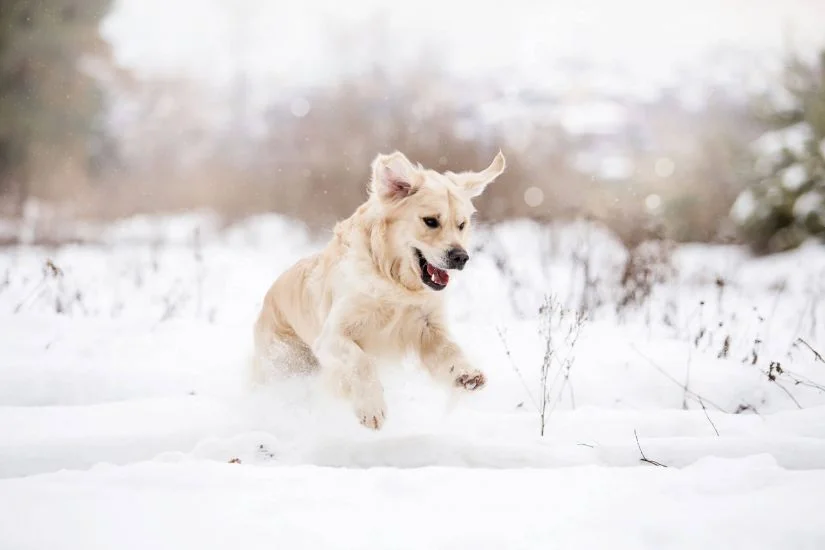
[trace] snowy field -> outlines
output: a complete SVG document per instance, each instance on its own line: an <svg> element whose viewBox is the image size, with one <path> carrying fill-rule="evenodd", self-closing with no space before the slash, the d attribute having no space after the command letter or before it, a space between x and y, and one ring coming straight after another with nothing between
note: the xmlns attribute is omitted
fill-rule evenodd
<svg viewBox="0 0 825 550"><path fill-rule="evenodd" d="M754 260L738 247L683 246L668 250L652 245L622 285L628 252L604 230L583 224L545 227L522 221L477 230L471 262L448 290L456 336L490 381L479 394L458 394L434 385L413 364L389 365L384 373L389 419L380 433L363 429L346 405L325 394L313 377L285 380L254 388L248 375L252 324L268 285L285 267L320 246L327 236L313 237L296 222L270 215L224 227L206 213L164 218L135 218L102 228L78 228L78 236L94 235L95 243L0 248L0 550L42 549L321 548L373 549L666 548L822 549L825 539L825 361L812 350L825 353L825 249L812 243L792 253Z"/></svg>

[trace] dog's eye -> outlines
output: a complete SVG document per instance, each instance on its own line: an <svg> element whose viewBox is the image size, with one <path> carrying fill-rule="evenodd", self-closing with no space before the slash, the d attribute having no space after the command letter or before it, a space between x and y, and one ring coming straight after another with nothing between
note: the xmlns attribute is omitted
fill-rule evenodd
<svg viewBox="0 0 825 550"><path fill-rule="evenodd" d="M458 225L458 228L461 232L465 228L466 222L463 222Z"/></svg>
<svg viewBox="0 0 825 550"><path fill-rule="evenodd" d="M430 228L438 228L439 226L439 222L436 218L432 217L424 217L422 219L426 226Z"/></svg>

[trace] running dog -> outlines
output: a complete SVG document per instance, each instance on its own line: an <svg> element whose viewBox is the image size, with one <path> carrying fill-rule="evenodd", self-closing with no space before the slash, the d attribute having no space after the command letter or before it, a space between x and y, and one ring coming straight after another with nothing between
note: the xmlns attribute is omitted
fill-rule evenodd
<svg viewBox="0 0 825 550"><path fill-rule="evenodd" d="M254 329L256 369L274 366L296 372L319 370L334 390L351 402L358 420L366 427L380 430L387 416L384 392L376 370L377 361L399 359L411 351L417 354L424 368L438 381L471 391L484 387L485 375L471 365L451 337L445 322L443 291L449 284L452 270L463 270L469 259L467 248L474 209L471 201L505 170L505 158L500 151L489 166L480 172L442 173L412 164L400 151L374 158L368 198L349 218L336 224L331 240L321 252L301 260L279 276L267 292Z"/></svg>

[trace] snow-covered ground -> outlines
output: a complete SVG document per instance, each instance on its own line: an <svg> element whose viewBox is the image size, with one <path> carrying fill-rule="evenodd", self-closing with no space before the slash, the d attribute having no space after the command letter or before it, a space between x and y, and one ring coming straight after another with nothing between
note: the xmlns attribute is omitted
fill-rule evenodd
<svg viewBox="0 0 825 550"><path fill-rule="evenodd" d="M257 217L224 228L210 215L126 219L111 226L80 228L78 235L95 235L98 242L49 248L29 245L0 249L0 549L193 548L825 548L825 364L808 346L825 353L825 248L812 244L782 255L753 260L740 247L680 246L671 251L672 263L648 260L637 271L637 298L653 279L650 296L634 300L620 283L628 252L596 225L543 226L515 221L477 231L472 262L448 290L456 335L489 378L489 387L475 395L459 394L436 386L411 362L385 370L389 420L379 433L362 428L346 405L325 394L314 378L285 379L263 388L252 387L248 374L252 323L267 285L288 265L321 245L326 235L313 237L297 222L274 216ZM541 382L548 322L553 353L544 393ZM576 342L568 334L581 307L588 311ZM546 394L545 435L540 436L540 403ZM539 311L547 295L557 304Z"/></svg>

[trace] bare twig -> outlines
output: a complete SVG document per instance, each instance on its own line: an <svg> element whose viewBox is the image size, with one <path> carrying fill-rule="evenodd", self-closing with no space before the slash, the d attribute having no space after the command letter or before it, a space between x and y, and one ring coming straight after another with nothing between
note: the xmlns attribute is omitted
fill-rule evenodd
<svg viewBox="0 0 825 550"><path fill-rule="evenodd" d="M768 323L766 329L768 331L770 330L773 320L774 320L776 311L780 302L781 297L787 288L787 280L780 280L772 285L776 290L775 297L772 306L770 314L768 316Z"/></svg>
<svg viewBox="0 0 825 550"><path fill-rule="evenodd" d="M700 397L698 400L702 408L707 419L713 428L717 436L720 436L719 432L713 421L712 421L702 399Z"/></svg>
<svg viewBox="0 0 825 550"><path fill-rule="evenodd" d="M799 385L815 389L821 392L825 392L825 386L822 385L806 377L787 370L783 373L794 382L794 385Z"/></svg>
<svg viewBox="0 0 825 550"><path fill-rule="evenodd" d="M15 314L19 313L25 304L39 291L45 286L47 279L45 275L37 285L33 288L31 292L25 296L25 298L18 303L14 309Z"/></svg>
<svg viewBox="0 0 825 550"><path fill-rule="evenodd" d="M540 414L541 418L540 427L540 435L544 436L546 421L546 411L549 398L547 381L552 362L554 351L551 334L552 328L548 328L548 335L545 342L545 350L541 370L541 384L542 393L540 401Z"/></svg>
<svg viewBox="0 0 825 550"><path fill-rule="evenodd" d="M539 406L531 392L523 376L513 360L506 338L500 327L496 327L496 330L511 366L517 375L524 389L535 409L538 411L540 410Z"/></svg>
<svg viewBox="0 0 825 550"><path fill-rule="evenodd" d="M703 397L697 393L687 388L680 382L668 373L661 367L631 344L630 347L653 367L669 380L679 387L683 389L687 395L696 400L702 400L721 412L726 412L724 408Z"/></svg>
<svg viewBox="0 0 825 550"><path fill-rule="evenodd" d="M684 390L682 404L682 409L687 410L688 387L689 387L692 358L692 349L690 345L688 345L688 352L685 376L684 385L683 383ZM695 345L698 345L698 341L705 330L703 320L703 310L704 302L702 302L700 306L699 319L700 331L695 341Z"/></svg>
<svg viewBox="0 0 825 550"><path fill-rule="evenodd" d="M540 420L540 435L544 435L547 419L561 400L561 396L566 387L570 384L571 402L574 406L573 394L570 376L570 370L574 362L574 349L586 316L580 312L573 312L566 310L554 296L545 296L544 302L539 311L542 316L542 323L540 329L545 341L545 349L541 367L540 389L542 393L538 405ZM555 388L558 380L563 375L563 379L553 400L550 394L551 388ZM551 381L550 376L554 363L559 365ZM554 334L557 331L561 332L559 341L554 341ZM562 359L559 353L563 348L567 350L566 356Z"/></svg>
<svg viewBox="0 0 825 550"><path fill-rule="evenodd" d="M815 349L806 341L802 337L797 338L797 342L801 343L807 347L814 355L815 359L820 362L825 363L825 358Z"/></svg>
<svg viewBox="0 0 825 550"><path fill-rule="evenodd" d="M574 411L576 408L576 404L574 392L573 387L571 382L570 384L570 370L572 366L572 363L568 362L566 366L565 375L565 383L569 391L570 398L571 402L571 407Z"/></svg>
<svg viewBox="0 0 825 550"><path fill-rule="evenodd" d="M794 397L790 391L776 380L772 380L773 383L777 385L782 391L788 395L788 396L794 403L798 408L799 409L803 409L803 408L796 398Z"/></svg>
<svg viewBox="0 0 825 550"><path fill-rule="evenodd" d="M54 263L51 259L47 259L43 267L43 277L31 292L21 301L17 305L14 309L15 314L19 313L23 307L34 296L45 286L50 278L57 279L61 278L64 274L63 270Z"/></svg>
<svg viewBox="0 0 825 550"><path fill-rule="evenodd" d="M786 393L791 400L796 404L799 409L803 408L787 388L786 388L779 382L778 377L784 375L785 371L781 365L781 363L776 361L772 361L766 374L769 381L775 384Z"/></svg>
<svg viewBox="0 0 825 550"><path fill-rule="evenodd" d="M203 248L200 227L197 227L194 232L193 239L193 255L197 271L196 276L196 316L200 317L202 312L203 294L203 286L205 277L205 273L203 257Z"/></svg>
<svg viewBox="0 0 825 550"><path fill-rule="evenodd" d="M641 457L640 461L648 463L656 466L663 467L667 467L666 465L654 460L651 460L646 457L641 447L638 436L637 432L634 428L634 434L636 441Z"/></svg>

